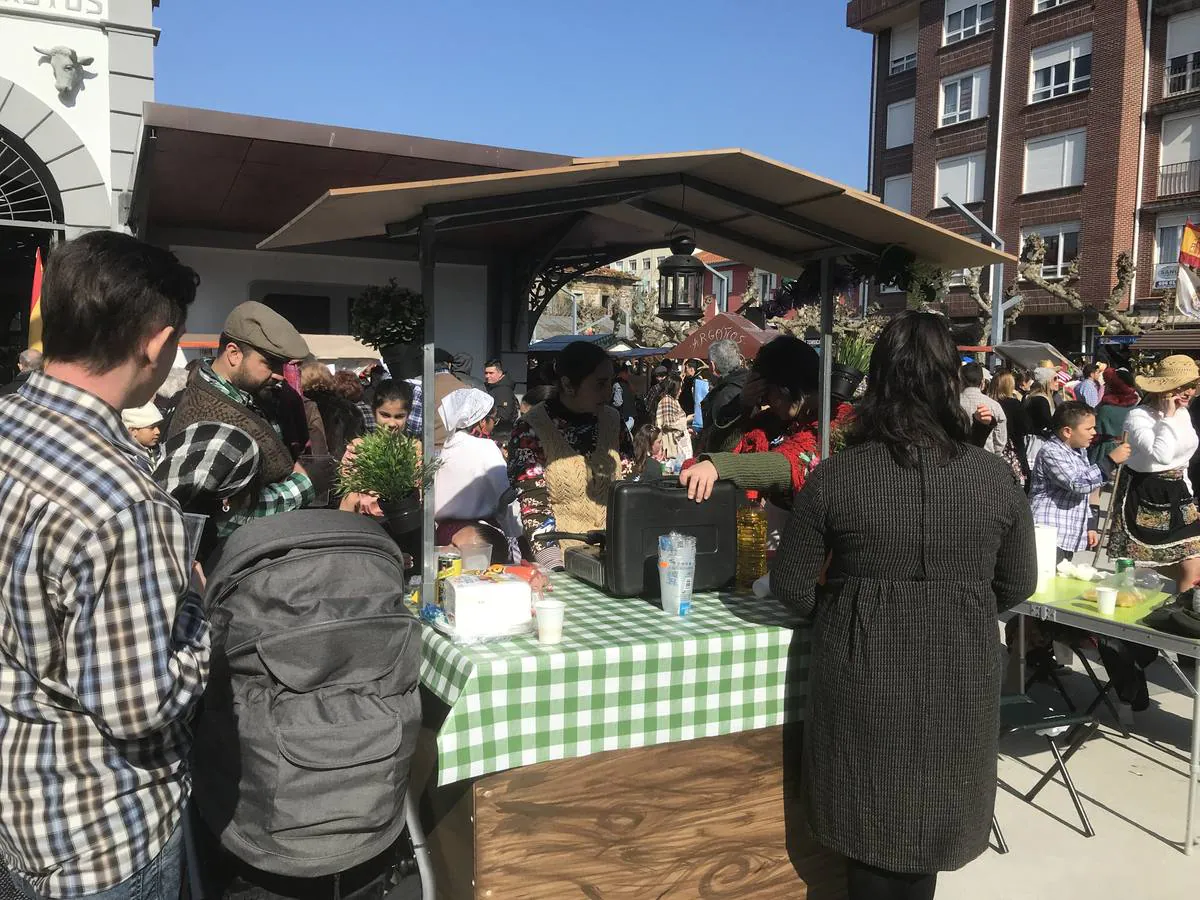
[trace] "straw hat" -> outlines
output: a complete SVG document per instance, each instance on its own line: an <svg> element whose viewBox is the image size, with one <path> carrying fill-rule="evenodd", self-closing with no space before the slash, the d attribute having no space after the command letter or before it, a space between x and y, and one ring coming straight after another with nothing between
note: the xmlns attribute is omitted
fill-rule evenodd
<svg viewBox="0 0 1200 900"><path fill-rule="evenodd" d="M1148 376L1137 376L1136 381L1137 387L1148 393L1163 393L1176 390L1200 379L1200 371L1195 360L1185 355L1173 355L1165 358L1158 363L1152 375Z"/></svg>

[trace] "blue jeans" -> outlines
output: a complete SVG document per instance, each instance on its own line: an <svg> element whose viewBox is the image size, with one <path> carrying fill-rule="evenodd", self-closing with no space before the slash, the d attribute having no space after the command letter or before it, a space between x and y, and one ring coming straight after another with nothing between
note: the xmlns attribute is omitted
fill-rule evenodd
<svg viewBox="0 0 1200 900"><path fill-rule="evenodd" d="M105 891L81 896L78 900L178 900L181 888L183 847L182 834L182 824L176 829L157 857L151 860L145 867L123 882ZM11 876L14 887L29 900L45 900L15 872Z"/></svg>

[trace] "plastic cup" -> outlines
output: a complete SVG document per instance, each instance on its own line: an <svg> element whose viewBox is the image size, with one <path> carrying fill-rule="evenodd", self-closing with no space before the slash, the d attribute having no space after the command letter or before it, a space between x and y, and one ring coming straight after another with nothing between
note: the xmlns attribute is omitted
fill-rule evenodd
<svg viewBox="0 0 1200 900"><path fill-rule="evenodd" d="M663 610L670 616L685 616L690 612L695 566L694 561L683 561L677 558L666 557L661 559L659 564L660 590Z"/></svg>
<svg viewBox="0 0 1200 900"><path fill-rule="evenodd" d="M539 642L543 644L556 644L561 643L566 605L564 601L549 599L542 599L536 602L535 607Z"/></svg>
<svg viewBox="0 0 1200 900"><path fill-rule="evenodd" d="M1116 605L1118 592L1116 588L1108 587L1096 587L1098 610L1101 615L1110 616L1114 615L1116 610Z"/></svg>
<svg viewBox="0 0 1200 900"><path fill-rule="evenodd" d="M480 571L485 570L492 564L492 547L488 544L481 544L459 548L462 558L464 571Z"/></svg>

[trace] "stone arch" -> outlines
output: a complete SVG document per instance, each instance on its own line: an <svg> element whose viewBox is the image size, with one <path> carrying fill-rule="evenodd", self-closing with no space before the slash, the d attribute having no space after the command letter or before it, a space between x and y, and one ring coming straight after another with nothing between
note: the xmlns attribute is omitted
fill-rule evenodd
<svg viewBox="0 0 1200 900"><path fill-rule="evenodd" d="M61 197L53 177L27 144L7 129L0 127L0 221L62 223Z"/></svg>
<svg viewBox="0 0 1200 900"><path fill-rule="evenodd" d="M112 224L110 192L94 159L74 129L56 112L28 91L5 78L0 77L0 127L18 139L14 143L32 156L31 167L48 174L60 199L59 221L67 227L68 233L110 228Z"/></svg>

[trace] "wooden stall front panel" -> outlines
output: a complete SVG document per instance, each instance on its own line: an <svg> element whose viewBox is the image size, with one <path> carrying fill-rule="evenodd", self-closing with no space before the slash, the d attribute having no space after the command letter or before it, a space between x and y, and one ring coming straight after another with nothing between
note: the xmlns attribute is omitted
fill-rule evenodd
<svg viewBox="0 0 1200 900"><path fill-rule="evenodd" d="M474 897L490 900L560 900L578 897L593 900L682 900L686 898L804 898L834 900L844 897L844 865L841 858L816 845L804 827L791 766L786 779L781 727L702 740L605 753L511 770L484 777L474 783ZM789 746L788 757L799 750Z"/></svg>

